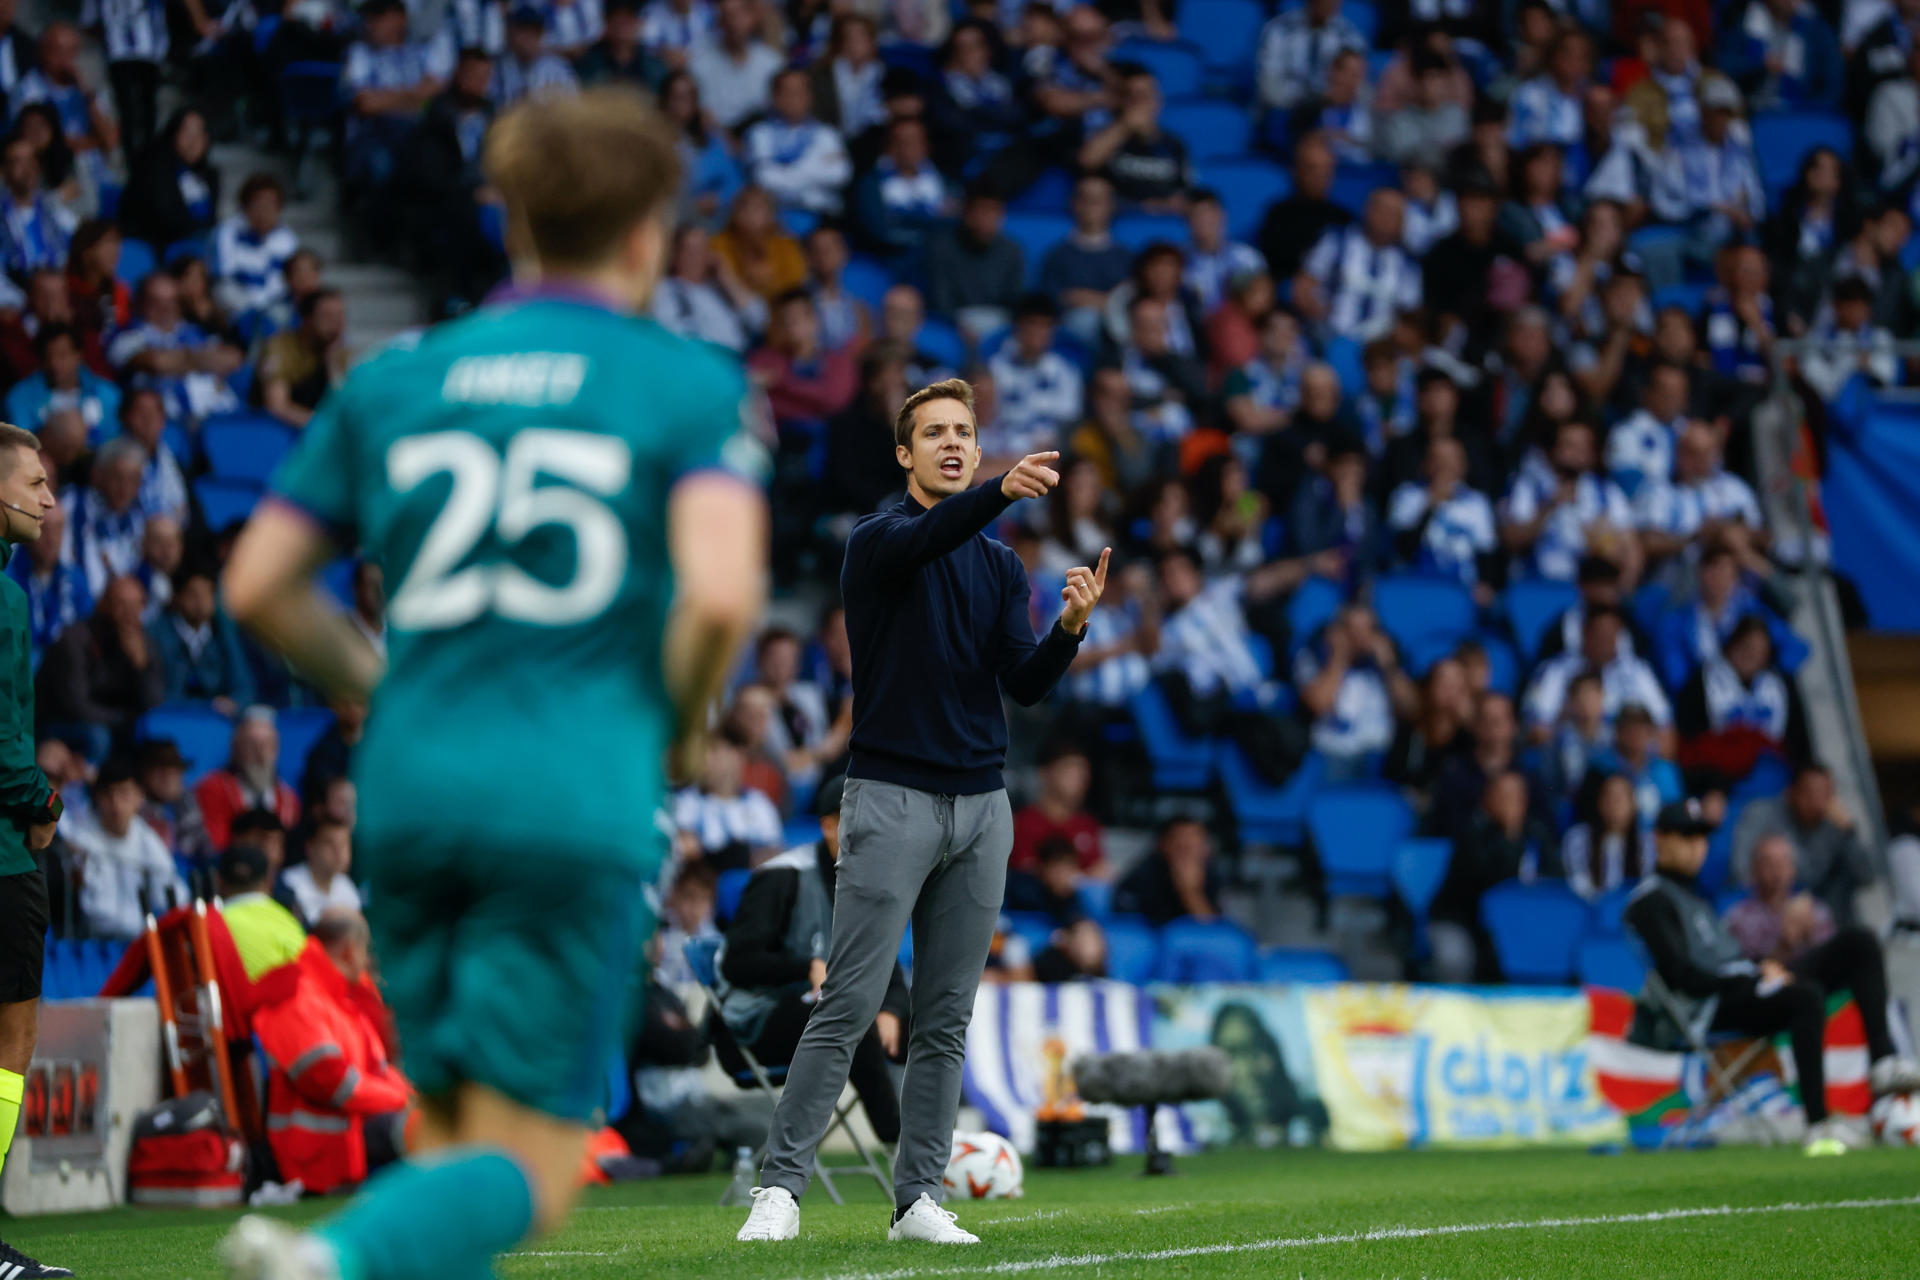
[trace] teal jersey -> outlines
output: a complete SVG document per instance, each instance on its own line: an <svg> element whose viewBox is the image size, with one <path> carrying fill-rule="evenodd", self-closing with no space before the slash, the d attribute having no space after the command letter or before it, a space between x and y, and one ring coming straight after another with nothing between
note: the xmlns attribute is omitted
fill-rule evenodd
<svg viewBox="0 0 1920 1280"><path fill-rule="evenodd" d="M669 491L688 474L718 468L757 485L765 481L765 451L745 425L745 380L733 357L572 293L536 290L510 297L370 359L320 406L273 486L278 497L307 512L383 567L388 591L388 669L355 760L362 824L374 840L427 830L537 854L544 843L585 857L642 858L658 851L653 827L672 715L661 671L663 630L673 592L666 524Z"/></svg>

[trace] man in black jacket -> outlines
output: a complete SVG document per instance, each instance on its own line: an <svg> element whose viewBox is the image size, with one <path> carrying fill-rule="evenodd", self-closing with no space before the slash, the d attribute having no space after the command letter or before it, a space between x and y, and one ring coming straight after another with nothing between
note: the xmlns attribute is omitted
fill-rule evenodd
<svg viewBox="0 0 1920 1280"><path fill-rule="evenodd" d="M822 786L815 801L823 837L812 844L797 846L762 864L749 878L726 934L718 964L721 982L719 1016L732 1036L765 1065L787 1066L818 1001L825 978L840 848L840 806L846 780L840 776ZM896 960L878 1015L854 1048L849 1076L878 1139L890 1146L899 1140L901 1106L887 1063L900 1055L909 996L904 976ZM715 1045L729 1071L746 1069L724 1036Z"/></svg>
<svg viewBox="0 0 1920 1280"><path fill-rule="evenodd" d="M481 146L494 114L492 58L481 48L462 49L448 89L428 104L419 127L408 139L405 157L395 176L410 198L398 203L410 222L408 230L434 283L436 308L443 313L453 301L475 302L503 272L504 256L483 231L477 197L482 187Z"/></svg>
<svg viewBox="0 0 1920 1280"><path fill-rule="evenodd" d="M977 1244L938 1203L960 1094L966 1031L999 914L1014 832L1003 777L1008 739L1004 696L1030 707L1046 697L1071 664L1105 583L1108 558L1067 573L1062 612L1042 640L1033 636L1029 579L1017 555L985 532L1018 500L1045 496L1060 482L1052 452L1029 455L1004 476L976 488L972 480L982 457L971 386L949 379L908 396L895 421L896 460L907 473L908 499L857 524L849 540L841 580L854 681L853 722L832 937L817 1014L809 1020L777 1108L753 1209L737 1240L771 1242L798 1236L798 1207L858 1045L883 1003L902 937L911 922L915 952L912 1016L890 1239Z"/></svg>
<svg viewBox="0 0 1920 1280"><path fill-rule="evenodd" d="M1656 972L1688 1022L1705 1021L1712 1030L1769 1035L1788 1031L1809 1132L1805 1149L1809 1155L1842 1154L1854 1142L1851 1131L1828 1115L1824 1076L1824 1038L1827 991L1840 988L1851 992L1864 1025L1870 1062L1869 1081L1874 1096L1920 1089L1920 1066L1896 1055L1888 1026L1886 977L1879 943L1867 930L1851 926L1786 966L1770 959L1753 964L1695 884L1713 827L1696 799L1667 804L1655 818L1656 872L1638 887L1624 914L1624 923L1644 944Z"/></svg>

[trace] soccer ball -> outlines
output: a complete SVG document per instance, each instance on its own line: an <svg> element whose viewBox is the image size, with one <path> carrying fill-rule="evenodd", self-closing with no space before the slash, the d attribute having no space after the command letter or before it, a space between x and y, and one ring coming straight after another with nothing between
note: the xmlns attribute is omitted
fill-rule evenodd
<svg viewBox="0 0 1920 1280"><path fill-rule="evenodd" d="M955 1133L949 1162L942 1181L950 1197L975 1199L1020 1197L1023 1192L1023 1165L1018 1152L1006 1138L992 1133Z"/></svg>
<svg viewBox="0 0 1920 1280"><path fill-rule="evenodd" d="M1874 1136L1880 1143L1891 1146L1920 1147L1920 1103L1912 1094L1890 1094L1877 1099L1871 1106L1869 1115Z"/></svg>

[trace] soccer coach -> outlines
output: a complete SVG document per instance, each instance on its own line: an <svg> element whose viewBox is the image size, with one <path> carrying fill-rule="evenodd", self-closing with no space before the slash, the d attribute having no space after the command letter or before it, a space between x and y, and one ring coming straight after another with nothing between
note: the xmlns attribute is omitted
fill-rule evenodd
<svg viewBox="0 0 1920 1280"><path fill-rule="evenodd" d="M36 763L29 607L24 591L10 576L0 572L0 625L6 652L0 655L0 1165L14 1136L36 1040L45 935L49 921L48 890L33 853L50 845L63 804ZM14 555L13 544L38 541L46 516L56 505L37 437L16 425L0 424L0 568ZM17 1280L72 1276L72 1271L43 1264L0 1242L0 1273Z"/></svg>
<svg viewBox="0 0 1920 1280"><path fill-rule="evenodd" d="M1043 699L1069 667L1104 585L1108 559L1069 572L1060 619L1037 644L1031 632L1029 579L1015 553L983 532L1017 499L1042 497L1058 483L1054 453L1033 454L995 482L971 488L980 455L970 384L953 378L908 396L895 422L896 458L908 474L906 500L857 524L848 542L841 583L852 659L854 725L841 817L841 844L830 946L818 1004L796 1049L772 1124L760 1187L739 1241L792 1239L798 1232L798 1198L810 1182L816 1150L847 1080L852 1051L877 1014L909 920L915 941L908 1054L901 1100L902 1132L895 1169L896 1208L888 1239L977 1244L938 1203L960 1096L965 1034L1001 906L1012 841L1011 811L1001 775L1008 740L1001 690L1025 706Z"/></svg>

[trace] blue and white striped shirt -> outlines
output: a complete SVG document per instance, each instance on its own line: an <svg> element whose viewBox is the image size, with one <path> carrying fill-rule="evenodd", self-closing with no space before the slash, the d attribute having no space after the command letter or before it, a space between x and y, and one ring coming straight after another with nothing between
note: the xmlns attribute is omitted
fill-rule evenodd
<svg viewBox="0 0 1920 1280"><path fill-rule="evenodd" d="M96 25L102 26L107 62L127 61L163 62L170 48L165 0L86 0L82 7L81 26L90 28Z"/></svg>
<svg viewBox="0 0 1920 1280"><path fill-rule="evenodd" d="M15 203L10 195L0 195L0 264L8 273L22 277L41 266L65 270L71 235L76 225L76 217L64 206L41 190L24 205Z"/></svg>
<svg viewBox="0 0 1920 1280"><path fill-rule="evenodd" d="M1160 648L1154 664L1157 669L1182 671L1195 693L1205 695L1223 687L1229 693L1257 691L1268 679L1251 647L1242 604L1243 581L1236 576L1217 580L1166 619L1160 633Z"/></svg>
<svg viewBox="0 0 1920 1280"><path fill-rule="evenodd" d="M242 407L224 377L208 372L195 372L182 375L135 375L132 386L153 388L160 392L169 418L197 420L213 413L235 410ZM122 370L136 357L147 350L164 351L208 346L211 340L195 325L183 320L167 331L141 320L116 334L106 352L111 365Z"/></svg>
<svg viewBox="0 0 1920 1280"><path fill-rule="evenodd" d="M1082 411L1082 379L1079 369L1055 351L1048 350L1030 364L1021 359L1017 346L1010 342L988 361L1000 405L993 434L998 437L991 452L999 456L1022 456L1031 452L1059 447L1060 434L1074 426Z"/></svg>
<svg viewBox="0 0 1920 1280"><path fill-rule="evenodd" d="M1268 268L1264 256L1252 246L1240 242L1228 241L1216 252L1206 253L1196 249L1190 250L1182 281L1198 297L1204 314L1211 314L1224 300L1227 290L1235 278L1245 275L1265 273Z"/></svg>
<svg viewBox="0 0 1920 1280"><path fill-rule="evenodd" d="M236 213L219 224L214 233L212 259L219 299L231 312L240 313L259 310L276 302L286 295L283 267L299 247L298 235L285 225L277 226L263 237L255 234L244 215Z"/></svg>
<svg viewBox="0 0 1920 1280"><path fill-rule="evenodd" d="M1122 706L1151 682L1152 669L1145 655L1135 652L1113 655L1092 668L1067 676L1064 693L1074 701L1108 707ZM1138 605L1130 601L1117 607L1101 607L1090 614L1082 648L1083 652L1116 644L1136 634L1140 626Z"/></svg>
<svg viewBox="0 0 1920 1280"><path fill-rule="evenodd" d="M1510 118L1509 140L1513 147L1520 148L1543 142L1569 148L1581 139L1584 127L1581 94L1578 90L1572 93L1563 92L1550 76L1541 75L1522 83L1515 91L1509 104Z"/></svg>
<svg viewBox="0 0 1920 1280"><path fill-rule="evenodd" d="M1303 269L1321 283L1327 302L1327 324L1335 333L1365 343L1390 331L1397 313L1421 305L1421 269L1399 245L1375 246L1357 224L1328 232L1310 252Z"/></svg>
<svg viewBox="0 0 1920 1280"><path fill-rule="evenodd" d="M601 0L548 0L540 6L546 19L545 48L552 50L569 50L582 48L598 40L604 31L604 18Z"/></svg>
<svg viewBox="0 0 1920 1280"><path fill-rule="evenodd" d="M1691 483L1663 483L1650 486L1638 500L1639 525L1643 529L1678 537L1692 537L1709 521L1737 521L1757 531L1762 525L1762 516L1754 493L1744 480L1723 470L1703 480Z"/></svg>
<svg viewBox="0 0 1920 1280"><path fill-rule="evenodd" d="M1479 581L1479 556L1492 553L1497 547L1495 515L1490 501L1479 492L1461 483L1428 520L1429 490L1425 484L1409 482L1394 490L1388 506L1388 526L1396 532L1411 530L1427 520L1413 568L1455 578L1469 586Z"/></svg>
<svg viewBox="0 0 1920 1280"><path fill-rule="evenodd" d="M538 98L568 96L578 92L578 82L569 64L554 53L541 53L528 64L523 65L510 56L497 62L493 86L495 102L503 108L527 97Z"/></svg>
<svg viewBox="0 0 1920 1280"><path fill-rule="evenodd" d="M1576 481L1574 501L1554 509L1525 562L1532 575L1570 582L1576 579L1579 559L1586 553L1588 527L1602 520L1616 530L1625 531L1634 527L1633 511L1627 498L1616 484L1587 472ZM1502 515L1507 523L1528 524L1553 502L1557 483L1550 469L1523 467L1508 493Z"/></svg>
<svg viewBox="0 0 1920 1280"><path fill-rule="evenodd" d="M450 0L446 19L458 48L480 48L497 59L505 53L505 0Z"/></svg>
<svg viewBox="0 0 1920 1280"><path fill-rule="evenodd" d="M1265 23L1258 47L1258 85L1262 105L1286 110L1325 90L1328 71L1339 54L1350 49L1365 55L1368 43L1357 27L1343 15L1336 14L1322 27L1314 28L1304 7L1282 13Z"/></svg>
<svg viewBox="0 0 1920 1280"><path fill-rule="evenodd" d="M652 51L675 50L690 53L693 48L713 35L717 29L713 9L707 0L692 0L684 13L667 0L654 0L642 11L640 38L642 46Z"/></svg>
<svg viewBox="0 0 1920 1280"><path fill-rule="evenodd" d="M363 90L409 90L434 77L435 53L427 43L408 41L393 46L377 47L364 42L357 42L349 48L342 70L342 90L349 102Z"/></svg>

